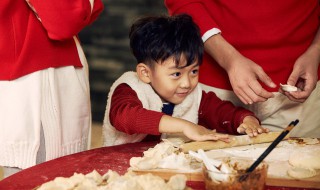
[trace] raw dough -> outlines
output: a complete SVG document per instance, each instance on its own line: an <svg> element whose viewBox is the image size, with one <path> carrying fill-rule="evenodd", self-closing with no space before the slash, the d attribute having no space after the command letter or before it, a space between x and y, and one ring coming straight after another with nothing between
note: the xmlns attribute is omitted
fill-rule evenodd
<svg viewBox="0 0 320 190"><path fill-rule="evenodd" d="M293 167L288 170L288 175L294 178L298 179L309 178L314 176L318 173L313 169L310 169L297 167Z"/></svg>
<svg viewBox="0 0 320 190"><path fill-rule="evenodd" d="M309 169L320 169L320 149L309 149L306 151L298 151L298 150L292 153L289 158L289 162L292 166L304 168Z"/></svg>
<svg viewBox="0 0 320 190"><path fill-rule="evenodd" d="M283 91L291 92L296 91L298 91L298 88L297 87L286 84L281 84L280 82L280 85Z"/></svg>

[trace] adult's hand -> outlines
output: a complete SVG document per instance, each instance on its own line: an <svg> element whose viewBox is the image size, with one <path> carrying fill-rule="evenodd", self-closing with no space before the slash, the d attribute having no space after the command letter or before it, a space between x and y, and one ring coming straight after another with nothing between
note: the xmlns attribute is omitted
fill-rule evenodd
<svg viewBox="0 0 320 190"><path fill-rule="evenodd" d="M240 53L219 34L217 34L210 38L205 42L205 50L219 63L221 67L225 69L228 74L230 82L232 86L234 92L244 104L251 104L255 102L262 102L274 96L273 93L266 90L261 86L260 81L272 88L276 87L276 86L271 79L258 64L240 54Z"/></svg>
<svg viewBox="0 0 320 190"><path fill-rule="evenodd" d="M290 100L303 103L310 95L315 88L318 80L318 70L320 59L320 49L312 48L307 51L299 57L296 61L292 72L288 79L288 84L294 86L298 86L299 90L295 92L285 92L280 89L280 93L281 92L287 96Z"/></svg>
<svg viewBox="0 0 320 190"><path fill-rule="evenodd" d="M287 83L290 85L295 86L299 88L299 90L295 92L285 92L280 89L280 91L287 96L290 100L303 103L310 95L315 88L318 80L318 72L320 60L320 30L319 28L317 34L313 42L310 46L296 61L294 65L293 70L288 79Z"/></svg>

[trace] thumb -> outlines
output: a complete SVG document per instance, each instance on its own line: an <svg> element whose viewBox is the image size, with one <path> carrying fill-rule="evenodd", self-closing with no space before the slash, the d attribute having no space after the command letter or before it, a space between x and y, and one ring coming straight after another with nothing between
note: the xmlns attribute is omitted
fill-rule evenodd
<svg viewBox="0 0 320 190"><path fill-rule="evenodd" d="M242 124L237 128L237 132L240 134L244 134L245 132L245 126L246 125Z"/></svg>
<svg viewBox="0 0 320 190"><path fill-rule="evenodd" d="M293 86L295 86L299 78L299 77L298 73L297 73L293 71L290 75L287 81L287 84Z"/></svg>

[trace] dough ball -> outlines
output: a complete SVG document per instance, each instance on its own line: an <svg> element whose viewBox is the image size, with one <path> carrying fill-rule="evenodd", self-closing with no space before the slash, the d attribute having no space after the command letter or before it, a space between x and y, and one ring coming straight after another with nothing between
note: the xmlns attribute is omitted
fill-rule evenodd
<svg viewBox="0 0 320 190"><path fill-rule="evenodd" d="M289 162L292 166L297 167L309 169L320 169L320 149L311 149L307 151L296 151L291 154L289 158Z"/></svg>
<svg viewBox="0 0 320 190"><path fill-rule="evenodd" d="M291 168L287 171L289 176L290 176L297 179L309 178L314 176L318 173L313 169L309 169L297 167L293 167Z"/></svg>

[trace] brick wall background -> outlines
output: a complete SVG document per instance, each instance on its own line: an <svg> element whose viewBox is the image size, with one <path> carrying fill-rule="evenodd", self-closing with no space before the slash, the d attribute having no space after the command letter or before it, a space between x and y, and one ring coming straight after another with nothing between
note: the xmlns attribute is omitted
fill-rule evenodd
<svg viewBox="0 0 320 190"><path fill-rule="evenodd" d="M79 35L81 42L89 64L90 86L93 120L95 122L102 122L103 120L107 97L111 85L120 75L126 71L135 69L136 63L134 57L130 54L128 34L131 24L138 18L145 15L152 15L167 14L167 13L162 0L103 0L105 7L104 11L100 16L92 25L84 29Z"/></svg>

